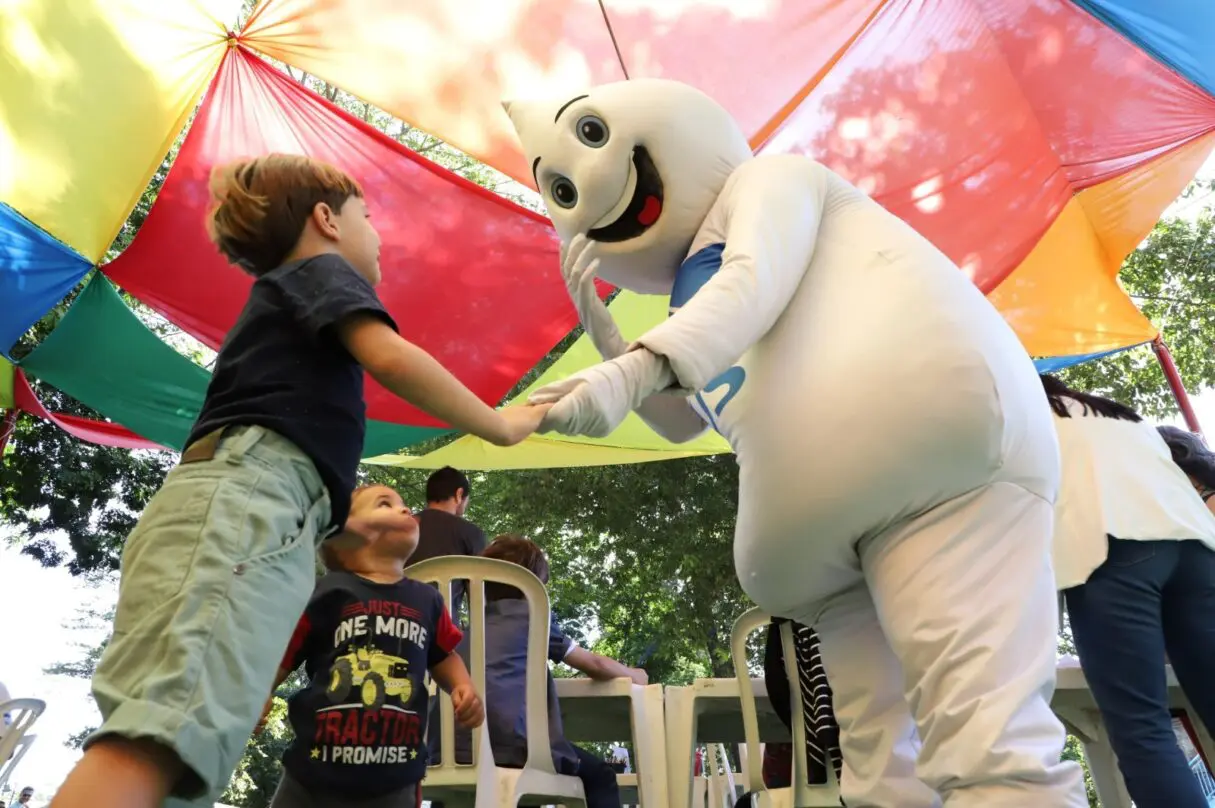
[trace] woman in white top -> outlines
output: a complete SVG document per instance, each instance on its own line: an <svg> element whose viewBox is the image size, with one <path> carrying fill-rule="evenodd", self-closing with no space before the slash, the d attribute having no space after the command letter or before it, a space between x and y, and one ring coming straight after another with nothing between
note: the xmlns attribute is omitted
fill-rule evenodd
<svg viewBox="0 0 1215 808"><path fill-rule="evenodd" d="M1058 586L1063 591L1081 664L1107 727L1129 793L1139 808L1209 808L1174 735L1168 705L1165 666L1166 654L1201 721L1215 728L1215 521L1184 471L1176 464L1162 436L1129 407L1110 400L1071 390L1054 377L1042 376L1060 439L1063 473L1057 505L1054 556Z"/></svg>

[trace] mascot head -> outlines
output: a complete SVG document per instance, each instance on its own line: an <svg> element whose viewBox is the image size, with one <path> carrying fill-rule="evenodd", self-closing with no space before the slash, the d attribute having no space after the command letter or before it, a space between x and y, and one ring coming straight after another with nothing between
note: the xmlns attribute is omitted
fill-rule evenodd
<svg viewBox="0 0 1215 808"><path fill-rule="evenodd" d="M566 245L577 234L586 233L599 260L599 276L624 289L653 294L669 293L676 273L708 211L733 171L752 154L746 138L732 117L713 100L690 86L669 80L643 79L602 85L581 95L546 101L517 101L504 104L524 147L536 181L559 236Z"/></svg>

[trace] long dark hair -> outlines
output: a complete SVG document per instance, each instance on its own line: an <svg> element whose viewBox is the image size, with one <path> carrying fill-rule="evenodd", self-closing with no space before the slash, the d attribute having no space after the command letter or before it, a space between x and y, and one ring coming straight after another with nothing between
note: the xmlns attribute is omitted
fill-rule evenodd
<svg viewBox="0 0 1215 808"><path fill-rule="evenodd" d="M1175 463L1192 479L1208 490L1215 490L1215 454L1206 446L1198 435L1172 426L1158 426L1158 431L1168 445Z"/></svg>
<svg viewBox="0 0 1215 808"><path fill-rule="evenodd" d="M1072 417L1063 399L1069 398L1081 404L1085 414L1134 422L1139 422L1143 419L1131 408L1113 400L1092 394L1080 392L1072 389L1059 379L1048 374L1041 374L1040 379L1054 413L1062 418Z"/></svg>

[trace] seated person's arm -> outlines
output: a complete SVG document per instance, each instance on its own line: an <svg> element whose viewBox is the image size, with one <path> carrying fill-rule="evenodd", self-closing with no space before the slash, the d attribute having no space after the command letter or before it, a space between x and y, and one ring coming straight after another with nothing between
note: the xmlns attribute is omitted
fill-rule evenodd
<svg viewBox="0 0 1215 808"><path fill-rule="evenodd" d="M644 686L648 684L648 676L644 670L627 666L615 660L579 647L573 647L563 659L565 664L585 674L592 679L599 681L608 681L619 678L631 679L635 684Z"/></svg>

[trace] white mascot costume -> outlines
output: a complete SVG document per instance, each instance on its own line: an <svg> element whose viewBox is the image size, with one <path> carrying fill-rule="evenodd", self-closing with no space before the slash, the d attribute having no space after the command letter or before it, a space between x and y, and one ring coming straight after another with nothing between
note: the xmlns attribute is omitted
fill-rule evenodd
<svg viewBox="0 0 1215 808"><path fill-rule="evenodd" d="M744 592L761 608L817 628L843 739L843 795L849 807L1048 808L1086 805L1078 765L1059 761L1066 734L1048 706L1054 688L1057 610L1049 547L1060 462L1050 413L1031 361L1007 324L962 272L925 238L824 166L802 156L753 156L743 133L724 109L697 90L669 80L636 80L602 86L576 98L506 103L563 246L563 273L583 323L606 362L536 392L533 402L556 402L542 428L567 434L606 435L634 409L660 434L679 443L712 426L730 441L741 468L734 559ZM670 296L671 317L627 346L593 288L596 275L627 290Z"/></svg>

